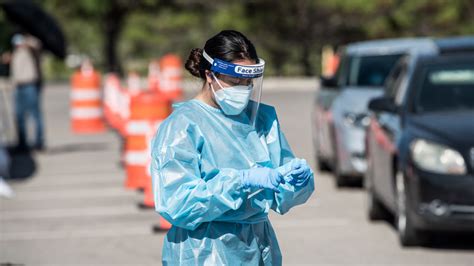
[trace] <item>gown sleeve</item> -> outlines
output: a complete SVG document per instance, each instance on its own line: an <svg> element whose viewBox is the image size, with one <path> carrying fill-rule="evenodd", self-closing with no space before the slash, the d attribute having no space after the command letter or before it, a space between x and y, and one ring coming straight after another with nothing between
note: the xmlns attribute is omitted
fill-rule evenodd
<svg viewBox="0 0 474 266"><path fill-rule="evenodd" d="M207 181L201 178L200 169L200 149L203 144L202 133L197 126L183 117L176 116L165 121L160 127L159 131L152 144L152 156L151 173L152 177L156 211L172 224L189 230L193 230L203 223L215 220L230 210L237 210L243 203L244 194L238 170L228 168L216 169L214 178Z"/></svg>
<svg viewBox="0 0 474 266"><path fill-rule="evenodd" d="M305 203L309 198L312 194L314 190L314 175L311 175L310 179L305 186L301 187L296 187L288 183L282 184L279 187L280 193L275 193L275 199L272 208L275 211L280 214L283 214L289 211L293 207ZM280 132L282 156L282 163L278 166L280 166L287 162L295 156L289 157L283 156L283 153L291 154L292 156L291 150L287 142L285 137L282 132Z"/></svg>
<svg viewBox="0 0 474 266"><path fill-rule="evenodd" d="M272 160L275 168L281 166L290 161L295 157L284 134L281 130L275 110L273 108L267 110L267 120L272 121L268 124L271 124L267 137L267 143ZM305 203L314 191L314 175L312 175L304 187L296 187L288 183L280 184L279 189L280 193L274 193L274 200L271 208L279 214L284 214L289 211L293 207Z"/></svg>

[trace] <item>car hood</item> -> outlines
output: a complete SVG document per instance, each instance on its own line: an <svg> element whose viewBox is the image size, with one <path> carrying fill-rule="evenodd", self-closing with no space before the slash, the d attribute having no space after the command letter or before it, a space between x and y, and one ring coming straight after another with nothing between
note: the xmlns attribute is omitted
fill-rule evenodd
<svg viewBox="0 0 474 266"><path fill-rule="evenodd" d="M384 92L382 87L372 87L368 88L360 87L345 87L341 92L334 101L333 106L336 109L333 111L346 112L363 113L367 112L368 108L367 107L370 100L376 97L382 96Z"/></svg>
<svg viewBox="0 0 474 266"><path fill-rule="evenodd" d="M456 112L441 112L426 114L415 115L408 118L407 121L411 125L450 142L454 145L462 147L469 147L474 146L474 111L458 111Z"/></svg>

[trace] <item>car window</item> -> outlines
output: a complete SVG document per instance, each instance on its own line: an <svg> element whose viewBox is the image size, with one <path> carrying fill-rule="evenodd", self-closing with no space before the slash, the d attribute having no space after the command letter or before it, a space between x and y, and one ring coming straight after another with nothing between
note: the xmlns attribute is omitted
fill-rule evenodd
<svg viewBox="0 0 474 266"><path fill-rule="evenodd" d="M416 112L420 113L444 111L474 110L474 63L470 64L452 66L439 66L428 68L424 73L422 85L416 98L414 107Z"/></svg>
<svg viewBox="0 0 474 266"><path fill-rule="evenodd" d="M402 55L400 53L395 55L389 55L367 56L354 57L350 62L350 66L349 85L355 86L374 87L378 87L383 86L386 78L396 63Z"/></svg>
<svg viewBox="0 0 474 266"><path fill-rule="evenodd" d="M401 64L400 72L397 79L396 79L390 92L391 93L389 96L395 99L399 92L402 88L403 81L404 81L407 70L407 68L406 64Z"/></svg>
<svg viewBox="0 0 474 266"><path fill-rule="evenodd" d="M394 86L393 95L390 95L391 98L392 96L394 100L397 105L401 105L403 101L408 88L407 89L408 77L407 79L408 65L403 63L403 67L398 79L397 79L395 84Z"/></svg>
<svg viewBox="0 0 474 266"><path fill-rule="evenodd" d="M387 78L385 84L385 94L386 96L394 99L396 96L399 90L407 70L406 63L402 62L400 62L400 63L396 65L390 74Z"/></svg>
<svg viewBox="0 0 474 266"><path fill-rule="evenodd" d="M350 56L344 56L342 59L340 64L336 73L337 81L338 86L347 86L348 84L348 76L350 63L352 59Z"/></svg>
<svg viewBox="0 0 474 266"><path fill-rule="evenodd" d="M398 78L399 78L402 71L402 67L401 65L397 65L386 79L384 89L385 87L385 95L388 96L393 96L394 93L393 92L395 89L395 85Z"/></svg>

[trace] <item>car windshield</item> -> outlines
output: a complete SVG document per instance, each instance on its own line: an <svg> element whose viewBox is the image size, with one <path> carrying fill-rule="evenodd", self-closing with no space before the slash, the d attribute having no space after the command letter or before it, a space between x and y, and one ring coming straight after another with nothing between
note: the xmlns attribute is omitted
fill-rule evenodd
<svg viewBox="0 0 474 266"><path fill-rule="evenodd" d="M415 108L417 112L455 111L464 110L474 110L474 64L467 64L469 65L447 66L444 67L440 66L426 70L421 89L415 102Z"/></svg>
<svg viewBox="0 0 474 266"><path fill-rule="evenodd" d="M395 64L402 55L398 54L394 55L390 55L368 56L354 57L351 61L351 67L349 79L349 85L354 86L367 87L382 87L386 78Z"/></svg>

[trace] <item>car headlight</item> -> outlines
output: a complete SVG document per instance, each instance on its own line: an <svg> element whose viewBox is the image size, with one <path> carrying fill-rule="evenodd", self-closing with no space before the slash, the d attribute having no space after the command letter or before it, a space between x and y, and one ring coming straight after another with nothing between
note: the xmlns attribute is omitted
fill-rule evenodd
<svg viewBox="0 0 474 266"><path fill-rule="evenodd" d="M349 125L352 126L363 128L367 127L370 123L370 119L369 115L365 113L361 113L359 114L350 112L346 112L343 116L344 118L344 122Z"/></svg>
<svg viewBox="0 0 474 266"><path fill-rule="evenodd" d="M460 153L452 149L440 144L435 143L420 139L413 141L410 148L411 148L412 157L416 165L422 169L433 172L443 174L461 175L466 174L466 168L464 160Z"/></svg>

